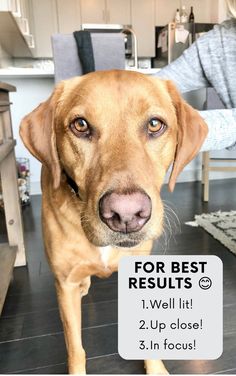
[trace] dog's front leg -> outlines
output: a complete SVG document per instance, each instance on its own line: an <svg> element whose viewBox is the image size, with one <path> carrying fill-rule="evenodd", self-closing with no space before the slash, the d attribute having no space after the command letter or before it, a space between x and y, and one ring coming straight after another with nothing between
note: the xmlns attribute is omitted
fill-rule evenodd
<svg viewBox="0 0 236 376"><path fill-rule="evenodd" d="M65 282L57 281L56 284L60 313L63 324L66 344L68 355L68 366L70 374L86 374L86 355L82 345L81 330L81 305L82 297L87 294L90 284L90 278L88 277L79 282Z"/></svg>
<svg viewBox="0 0 236 376"><path fill-rule="evenodd" d="M151 359L143 361L145 362L146 373L148 374L159 375L163 375L168 374L168 372L165 367L162 361L160 360L149 360Z"/></svg>

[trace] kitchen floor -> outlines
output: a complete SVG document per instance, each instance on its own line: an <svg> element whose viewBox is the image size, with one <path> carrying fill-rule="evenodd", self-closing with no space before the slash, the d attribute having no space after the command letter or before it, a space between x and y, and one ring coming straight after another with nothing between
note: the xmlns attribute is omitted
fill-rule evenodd
<svg viewBox="0 0 236 376"><path fill-rule="evenodd" d="M60 374L67 373L65 344L58 309L53 279L43 252L40 218L40 196L33 196L31 205L23 209L26 242L28 257L28 268L24 267L14 269L14 278L10 286L0 322L0 373L45 374ZM219 359L211 361L204 360L192 361L166 361L165 364L170 373L176 374L213 373L236 374L236 257L217 241L200 228L186 226L183 222L192 220L195 214L220 210L236 210L236 179L214 181L210 185L210 201L207 205L201 202L201 186L200 182L192 183L177 183L174 193L170 194L164 185L162 196L165 201L177 214L182 225L180 233L173 215L171 221L174 235L167 239L161 239L155 244L154 253L159 254L217 255L222 259L224 267L224 349L223 354ZM83 341L87 354L87 372L95 374L143 374L144 370L142 361L126 361L119 357L117 349L117 274L113 274L109 279L103 280L94 277L89 294L83 299ZM2 212L0 218L0 241L6 241L6 235Z"/></svg>

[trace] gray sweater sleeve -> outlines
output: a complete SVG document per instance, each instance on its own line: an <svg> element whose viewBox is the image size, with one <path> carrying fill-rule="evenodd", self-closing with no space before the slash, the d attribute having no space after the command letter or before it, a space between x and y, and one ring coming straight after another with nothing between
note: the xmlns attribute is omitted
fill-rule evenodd
<svg viewBox="0 0 236 376"><path fill-rule="evenodd" d="M173 80L182 93L210 86L214 87L222 100L228 109L226 110L217 110L201 111L200 113L207 123L209 130L208 136L202 148L203 151L212 150L217 150L227 148L236 148L236 83L234 69L235 71L236 53L236 21L230 20L216 27L199 39L176 60L156 74L160 78Z"/></svg>
<svg viewBox="0 0 236 376"><path fill-rule="evenodd" d="M201 64L197 47L195 42L191 47L184 51L182 55L177 59L157 73L157 76L164 79L168 79L173 80L175 84L182 93L210 86L210 85L205 76Z"/></svg>
<svg viewBox="0 0 236 376"><path fill-rule="evenodd" d="M200 111L200 114L206 122L208 126L208 134L206 139L202 146L201 151L220 150L226 148L230 150L236 148L236 109L224 109L222 110L218 110Z"/></svg>

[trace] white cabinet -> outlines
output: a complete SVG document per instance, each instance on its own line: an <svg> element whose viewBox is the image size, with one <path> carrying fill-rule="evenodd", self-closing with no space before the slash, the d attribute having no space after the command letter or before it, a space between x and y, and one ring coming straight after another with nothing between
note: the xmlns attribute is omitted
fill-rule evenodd
<svg viewBox="0 0 236 376"><path fill-rule="evenodd" d="M222 22L226 17L225 0L183 0L182 3L186 8L187 13L190 13L191 6L193 6L193 10L195 17L195 22L200 23L213 23ZM176 9L180 7L181 2L179 0L156 0L155 24L158 26L163 26L174 20Z"/></svg>
<svg viewBox="0 0 236 376"><path fill-rule="evenodd" d="M31 17L35 42L35 47L34 56L40 58L48 58L52 57L51 39L51 35L55 33L71 33L76 30L80 29L81 24L86 23L131 25L136 33L138 41L138 57L151 57L155 55L155 0L61 0L16 0L14 1L30 2ZM25 11L27 14L27 6L24 4Z"/></svg>
<svg viewBox="0 0 236 376"><path fill-rule="evenodd" d="M176 11L180 6L180 4L179 0L156 0L155 25L158 26L164 26L174 20Z"/></svg>
<svg viewBox="0 0 236 376"><path fill-rule="evenodd" d="M217 10L218 5L218 1L213 1L214 4L212 4L212 0L185 0L183 4L186 6L186 10L189 15L190 11L190 7L193 6L193 10L195 18L195 22L206 23L211 23L212 21L212 11Z"/></svg>
<svg viewBox="0 0 236 376"><path fill-rule="evenodd" d="M224 0L204 0L198 1L200 0L187 0L185 1L186 5L186 8L188 12L190 11L190 7L193 6L193 9L195 17L195 22L210 23L219 23L223 21L227 18L227 10L226 1Z"/></svg>
<svg viewBox="0 0 236 376"><path fill-rule="evenodd" d="M12 12L15 17L20 17L21 15L21 4L20 0L10 0L12 1L6 0L0 0L0 11L8 11Z"/></svg>
<svg viewBox="0 0 236 376"><path fill-rule="evenodd" d="M21 0L20 3L20 10L21 16L20 20L21 29L24 34L30 34L30 30L29 21L30 17L29 2L28 0Z"/></svg>
<svg viewBox="0 0 236 376"><path fill-rule="evenodd" d="M218 3L218 10L217 15L215 19L213 17L213 22L216 22L220 23L227 19L227 8L225 0L219 0Z"/></svg>
<svg viewBox="0 0 236 376"><path fill-rule="evenodd" d="M29 0L17 0L19 3L19 10L21 15L20 17L16 17L16 19L21 30L30 48L35 48L34 37L32 33L32 28L31 17Z"/></svg>
<svg viewBox="0 0 236 376"><path fill-rule="evenodd" d="M81 22L80 5L79 0L56 0L58 19L58 32L61 33L71 33L77 30L80 30L81 26Z"/></svg>
<svg viewBox="0 0 236 376"><path fill-rule="evenodd" d="M57 24L57 20L56 1L54 0L31 0L32 11L33 23L35 42L35 50L34 55L35 57L46 58L52 57L51 36L52 34L57 33L58 28Z"/></svg>
<svg viewBox="0 0 236 376"><path fill-rule="evenodd" d="M4 41L7 45L7 50L13 50L13 56L18 57L26 57L31 56L30 48L34 48L34 41L29 23L30 16L29 7L29 0L0 0L0 9L3 13L4 18L5 30L4 29L4 25L1 25L3 29L1 32L5 34L5 36L8 40L8 35L13 41L14 47L10 46L9 41ZM18 44L20 39L20 45ZM4 12L11 12L7 13Z"/></svg>
<svg viewBox="0 0 236 376"><path fill-rule="evenodd" d="M81 6L81 15L82 23L98 23L102 24L106 23L106 4L105 0L80 0Z"/></svg>
<svg viewBox="0 0 236 376"><path fill-rule="evenodd" d="M131 21L131 9L130 0L80 0L81 4L81 13L82 23L95 23L102 24L106 23L111 24L116 24L129 25Z"/></svg>
<svg viewBox="0 0 236 376"><path fill-rule="evenodd" d="M28 21L29 19L29 0L10 0L12 1L6 0L0 0L0 11L10 11L12 14L16 19L19 24L20 28L23 29L22 31L29 34L29 25Z"/></svg>
<svg viewBox="0 0 236 376"><path fill-rule="evenodd" d="M131 23L131 1L129 0L122 0L116 1L118 0L106 0L107 10L107 23L113 24L130 25Z"/></svg>
<svg viewBox="0 0 236 376"><path fill-rule="evenodd" d="M31 0L31 5L33 26L35 41L35 49L34 56L38 58L51 58L52 56L51 35L57 33L72 33L72 32L80 29L81 23L80 8L80 4L79 0Z"/></svg>
<svg viewBox="0 0 236 376"><path fill-rule="evenodd" d="M155 0L131 0L131 21L132 27L137 35L138 45L138 57L155 57Z"/></svg>

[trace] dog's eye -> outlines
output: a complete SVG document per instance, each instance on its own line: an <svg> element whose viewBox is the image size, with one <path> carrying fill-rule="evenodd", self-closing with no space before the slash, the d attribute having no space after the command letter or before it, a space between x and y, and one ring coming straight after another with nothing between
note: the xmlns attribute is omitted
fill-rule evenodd
<svg viewBox="0 0 236 376"><path fill-rule="evenodd" d="M148 125L148 134L152 136L158 136L162 134L165 130L167 126L166 125L164 122L157 118L153 118L149 120Z"/></svg>
<svg viewBox="0 0 236 376"><path fill-rule="evenodd" d="M90 130L89 125L85 119L81 118L77 117L79 118L74 119L70 124L70 128L74 134L78 137L85 137L90 135Z"/></svg>

